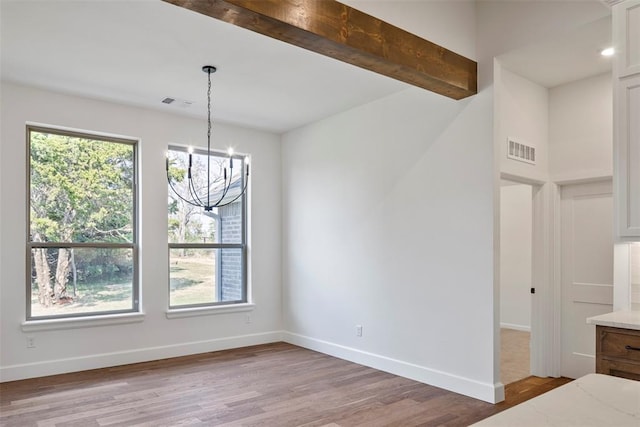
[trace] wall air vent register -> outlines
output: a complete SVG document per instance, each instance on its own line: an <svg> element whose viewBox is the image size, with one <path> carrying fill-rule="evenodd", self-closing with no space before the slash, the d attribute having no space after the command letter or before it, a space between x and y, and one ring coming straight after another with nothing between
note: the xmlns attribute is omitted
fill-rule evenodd
<svg viewBox="0 0 640 427"><path fill-rule="evenodd" d="M536 164L536 151L535 147L523 144L515 141L511 139L508 139L508 147L507 156L508 158L532 164Z"/></svg>

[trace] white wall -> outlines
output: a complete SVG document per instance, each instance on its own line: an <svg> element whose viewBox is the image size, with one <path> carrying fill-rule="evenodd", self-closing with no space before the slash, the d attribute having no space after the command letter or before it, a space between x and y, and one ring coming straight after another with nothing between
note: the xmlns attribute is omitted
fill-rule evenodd
<svg viewBox="0 0 640 427"><path fill-rule="evenodd" d="M547 89L524 78L498 65L496 69L496 113L499 118L496 132L500 155L501 173L532 181L564 183L610 176L612 172L612 94L610 74L605 74ZM515 324L530 328L530 298L528 294L516 297L511 286L515 278L509 276L517 274L513 257L517 257L512 243L521 237L511 223L509 211L505 211L505 203L511 204L510 200L501 202L501 221L506 222L501 224L501 324ZM507 138L533 145L537 150L538 164L533 165L506 158ZM531 264L522 266L520 282L530 276ZM509 192L517 191L508 187L502 189L502 197L516 197ZM519 203L531 202L530 198Z"/></svg>
<svg viewBox="0 0 640 427"><path fill-rule="evenodd" d="M533 210L532 201L532 186L520 184L518 185L505 185L501 186L500 209L500 314L501 327L529 331L531 327L531 296L530 291L532 280L532 214Z"/></svg>
<svg viewBox="0 0 640 427"><path fill-rule="evenodd" d="M253 300L256 304L252 324L245 324L243 312L167 320L165 313L168 305L167 196L164 156L168 143L206 145L206 123L199 120L59 94L8 84L2 84L1 170L0 174L2 214L0 252L1 329L0 374L3 381L12 379L140 361L279 340L281 325L281 193L280 141L278 135L218 124L213 139L215 147L221 150L232 144L237 151L252 155L251 203L251 256ZM26 234L25 189L26 166L25 125L26 121L140 138L140 272L144 321L139 323L64 330L23 332L20 325L25 319L25 238ZM26 349L26 335L35 337L36 349Z"/></svg>
<svg viewBox="0 0 640 427"><path fill-rule="evenodd" d="M411 89L285 134L283 140L284 252L284 322L292 342L486 400L495 400L493 361L493 246L491 100L489 90L469 100L456 102L418 89ZM355 325L363 325L363 338L355 337Z"/></svg>
<svg viewBox="0 0 640 427"><path fill-rule="evenodd" d="M612 176L613 166L613 148L612 141L613 133L612 92L613 94L611 75L607 73L556 87L549 90L549 164L550 180L558 182L600 177Z"/></svg>
<svg viewBox="0 0 640 427"><path fill-rule="evenodd" d="M501 400L502 392L494 366L495 346L493 254L494 191L492 93L489 76L481 74L481 92L473 98L457 102L419 89L411 89L353 109L283 135L283 215L286 226L283 244L284 318L287 341L489 401ZM362 2L364 10L405 29L421 21L420 35L448 47L450 38L459 52L475 58L475 38L463 42L453 29L475 28L474 2L403 2L400 8L397 2ZM363 337L356 337L355 325L363 325Z"/></svg>
<svg viewBox="0 0 640 427"><path fill-rule="evenodd" d="M496 98L495 103L496 113L499 118L496 133L496 140L499 147L500 163L500 172L541 182L548 181L549 159L548 128L548 93L547 89L502 67L497 64L495 72L495 88ZM512 159L507 158L508 146L508 138L536 148L536 165Z"/></svg>

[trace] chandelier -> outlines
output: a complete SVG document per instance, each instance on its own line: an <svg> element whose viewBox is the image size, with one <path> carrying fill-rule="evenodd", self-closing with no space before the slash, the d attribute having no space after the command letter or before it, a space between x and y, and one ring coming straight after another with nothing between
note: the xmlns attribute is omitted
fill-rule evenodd
<svg viewBox="0 0 640 427"><path fill-rule="evenodd" d="M167 152L166 169L168 183L173 192L183 201L193 206L200 207L209 212L216 208L228 205L239 199L246 191L248 183L249 171L248 158L244 159L245 170L234 181L234 156L233 149L228 149L228 158L222 168L222 176L218 174L212 178L211 167L211 130L212 126L211 115L211 74L217 71L215 66L206 65L201 68L208 75L207 108L208 117L206 162L207 160L206 179L196 179L197 172L193 165L193 150L189 147L188 158L188 166L186 172L186 190L181 194L175 187L170 172L170 162Z"/></svg>

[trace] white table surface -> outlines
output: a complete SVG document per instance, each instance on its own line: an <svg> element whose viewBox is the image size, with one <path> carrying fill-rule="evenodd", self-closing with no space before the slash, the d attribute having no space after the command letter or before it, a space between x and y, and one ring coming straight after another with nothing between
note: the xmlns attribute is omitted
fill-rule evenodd
<svg viewBox="0 0 640 427"><path fill-rule="evenodd" d="M560 426L601 427L606 426L627 427L640 427L640 382L616 377L598 374L590 374L576 380L479 422L473 426L494 426L527 427Z"/></svg>

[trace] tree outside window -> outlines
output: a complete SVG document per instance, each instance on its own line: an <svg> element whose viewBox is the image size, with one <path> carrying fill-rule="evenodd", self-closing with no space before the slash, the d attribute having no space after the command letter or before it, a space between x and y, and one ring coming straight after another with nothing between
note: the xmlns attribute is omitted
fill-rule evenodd
<svg viewBox="0 0 640 427"><path fill-rule="evenodd" d="M29 201L28 260L27 319L34 319L138 311L137 249L136 242L136 142L132 141L28 126L29 156Z"/></svg>

